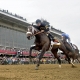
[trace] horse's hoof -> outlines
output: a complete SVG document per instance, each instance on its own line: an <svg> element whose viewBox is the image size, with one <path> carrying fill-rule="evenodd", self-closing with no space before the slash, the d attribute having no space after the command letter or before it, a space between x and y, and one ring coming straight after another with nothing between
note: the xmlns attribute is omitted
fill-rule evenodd
<svg viewBox="0 0 80 80"><path fill-rule="evenodd" d="M76 67L73 63L72 66L72 68L75 68Z"/></svg>
<svg viewBox="0 0 80 80"><path fill-rule="evenodd" d="M76 68L76 66L72 66L72 68Z"/></svg>
<svg viewBox="0 0 80 80"><path fill-rule="evenodd" d="M59 68L61 68L61 65L59 65Z"/></svg>
<svg viewBox="0 0 80 80"><path fill-rule="evenodd" d="M72 65L72 68L76 68L76 66L74 65Z"/></svg>
<svg viewBox="0 0 80 80"><path fill-rule="evenodd" d="M35 70L38 70L39 68L40 67L35 67Z"/></svg>

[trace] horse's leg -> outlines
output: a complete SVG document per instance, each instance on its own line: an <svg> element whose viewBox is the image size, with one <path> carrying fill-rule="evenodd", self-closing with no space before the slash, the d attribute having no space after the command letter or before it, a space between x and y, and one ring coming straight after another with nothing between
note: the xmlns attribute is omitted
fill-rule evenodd
<svg viewBox="0 0 80 80"><path fill-rule="evenodd" d="M74 54L73 57L72 55L70 59L69 55L65 54L68 60L69 64L72 64L72 67L75 67L74 62L75 58Z"/></svg>
<svg viewBox="0 0 80 80"><path fill-rule="evenodd" d="M80 64L80 61L77 57L77 59Z"/></svg>
<svg viewBox="0 0 80 80"><path fill-rule="evenodd" d="M79 63L80 63L80 60L78 56L76 57L78 58L76 58Z"/></svg>
<svg viewBox="0 0 80 80"><path fill-rule="evenodd" d="M71 58L71 62L73 68L74 66L74 58Z"/></svg>
<svg viewBox="0 0 80 80"><path fill-rule="evenodd" d="M42 49L39 56L39 60L37 62L36 68L35 68L37 71L40 65L40 60L41 60L43 56L46 51L47 45L45 44L42 48Z"/></svg>
<svg viewBox="0 0 80 80"><path fill-rule="evenodd" d="M31 55L33 48L34 50L36 46L35 45L30 47L29 56L30 62L32 62Z"/></svg>
<svg viewBox="0 0 80 80"><path fill-rule="evenodd" d="M59 65L60 69L61 67L61 60L59 56L57 54L58 49L53 50L52 48L51 52L54 54L55 58L57 58Z"/></svg>
<svg viewBox="0 0 80 80"><path fill-rule="evenodd" d="M69 56L67 55L69 54L65 54L68 60L69 65L71 62L71 60Z"/></svg>
<svg viewBox="0 0 80 80"><path fill-rule="evenodd" d="M75 67L74 63L76 58L77 58L75 54L72 54L71 59L72 57L71 61L72 67Z"/></svg>
<svg viewBox="0 0 80 80"><path fill-rule="evenodd" d="M79 55L80 54L76 55L76 58L79 63L80 63L80 60Z"/></svg>
<svg viewBox="0 0 80 80"><path fill-rule="evenodd" d="M64 54L65 54L67 59L68 59L68 63L71 64L71 60L69 56L69 52L68 51L67 52L65 48L64 50L62 50Z"/></svg>

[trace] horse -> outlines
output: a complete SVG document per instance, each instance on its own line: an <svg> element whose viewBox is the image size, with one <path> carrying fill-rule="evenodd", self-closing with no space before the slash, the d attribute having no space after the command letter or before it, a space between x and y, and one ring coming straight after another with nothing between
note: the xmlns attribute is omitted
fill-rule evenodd
<svg viewBox="0 0 80 80"><path fill-rule="evenodd" d="M36 45L31 46L30 49L29 53L31 53L29 54L30 58L30 62L31 60L31 55L33 49L36 50L40 51L40 54L38 58L39 60L37 62L36 68L34 69L39 69L40 64L40 60L41 60L45 52L49 50L50 48L51 43L50 39L47 35L46 32L41 32L37 29L32 26L29 26L26 33L28 40L30 40L34 35L35 37L35 39L34 44ZM59 65L60 68L61 66L61 61L59 56L57 55L58 49L62 50L65 54L68 59L68 62L71 63L71 61L68 55L68 50L67 52L66 48L63 43L59 40L59 42L62 44L60 45L53 44L52 49L51 47L51 51L55 57L56 58L57 58ZM73 64L72 63L72 65L73 65Z"/></svg>
<svg viewBox="0 0 80 80"><path fill-rule="evenodd" d="M80 59L79 61L80 56L78 47L74 44L71 45L73 46L75 53L74 54L71 52L70 51L68 55L71 59L71 62L75 62L76 58L77 60L80 64ZM60 53L63 54L64 56L64 53Z"/></svg>
<svg viewBox="0 0 80 80"><path fill-rule="evenodd" d="M79 61L80 56L78 47L74 44L73 45L75 52L75 53L72 57L71 53L72 55L71 51L69 54L73 59L74 62L76 58L80 64L80 59Z"/></svg>

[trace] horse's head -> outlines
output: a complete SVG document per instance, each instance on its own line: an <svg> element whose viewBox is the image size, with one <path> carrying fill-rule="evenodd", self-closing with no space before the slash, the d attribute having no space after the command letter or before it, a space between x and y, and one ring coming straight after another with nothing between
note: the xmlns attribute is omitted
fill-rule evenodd
<svg viewBox="0 0 80 80"><path fill-rule="evenodd" d="M29 26L26 33L27 37L29 40L33 37L36 32L36 30L33 26Z"/></svg>

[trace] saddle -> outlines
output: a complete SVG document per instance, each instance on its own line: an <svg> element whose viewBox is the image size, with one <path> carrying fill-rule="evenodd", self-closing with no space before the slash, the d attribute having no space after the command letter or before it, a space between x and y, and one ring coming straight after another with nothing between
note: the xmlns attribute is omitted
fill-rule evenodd
<svg viewBox="0 0 80 80"><path fill-rule="evenodd" d="M61 45L59 41L56 39L52 40L54 41L50 40L51 42L49 50L50 50L55 46L53 45L57 46L60 46Z"/></svg>
<svg viewBox="0 0 80 80"><path fill-rule="evenodd" d="M61 45L59 41L56 39L50 40L51 42L51 46L55 45L59 45L57 46Z"/></svg>

